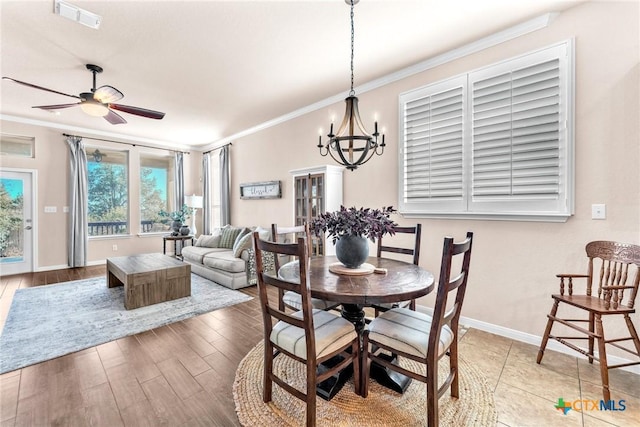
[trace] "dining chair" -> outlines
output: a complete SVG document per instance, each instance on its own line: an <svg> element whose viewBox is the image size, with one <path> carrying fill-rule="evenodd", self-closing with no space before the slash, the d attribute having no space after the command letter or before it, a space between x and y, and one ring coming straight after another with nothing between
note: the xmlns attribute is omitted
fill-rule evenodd
<svg viewBox="0 0 640 427"><path fill-rule="evenodd" d="M609 384L609 369L640 364L640 338L629 315L635 312L634 305L640 282L640 246L609 241L592 241L586 245L588 264L587 274L559 274L555 277L560 278L560 293L551 295L554 301L551 309L536 361L540 365L548 340L551 338L580 353L587 356L590 364L595 360L599 362L602 386L603 399L609 402L611 395ZM602 318L606 316L610 318L616 316L623 318L629 333L629 337L605 338ZM608 344L634 355L638 361L614 365L608 364L606 350ZM575 333L565 329L562 335L551 335L555 321L577 332L579 335L566 336L565 333ZM573 307L571 314L572 318L561 318L558 314L560 303ZM573 279L586 279L585 293L574 293ZM567 340L587 340L588 350L583 348ZM576 319L575 308L587 313L588 318ZM624 341L632 341L635 351L627 346L619 345ZM587 323L588 329L578 325ZM597 341L597 356L594 346ZM597 281L597 289L592 288Z"/></svg>
<svg viewBox="0 0 640 427"><path fill-rule="evenodd" d="M305 223L304 225L287 227L281 227L274 223L272 226L272 237L274 242L285 243L294 242L297 236L304 237L307 243L308 253L312 253L311 241L312 242L309 226ZM293 310L297 311L302 309L300 294L293 292L286 292L280 288L278 296L279 298L279 308L282 312L287 307ZM338 307L341 303L314 298L311 298L311 303L313 308L324 310L330 310ZM275 256L275 272L280 271L282 257ZM298 260L291 260L290 257L283 257L288 262L298 263ZM295 264L287 267L289 268L295 268Z"/></svg>
<svg viewBox="0 0 640 427"><path fill-rule="evenodd" d="M450 395L459 398L458 369L458 324L466 289L469 272L473 236L473 232L468 232L464 241L457 243L450 237L445 238L444 242L436 300L432 316L405 308L392 308L371 321L363 336L363 370L362 395L366 398L368 394L370 365L373 362L409 377L426 383L427 422L430 427L438 427L438 400L450 387ZM383 351L390 352L426 365L426 375L406 369L384 357ZM445 355L449 356L449 374L442 384L438 386L438 361ZM451 270L453 261L460 264L460 271L452 278Z"/></svg>
<svg viewBox="0 0 640 427"><path fill-rule="evenodd" d="M394 234L401 234L414 235L413 247L406 247L390 246L383 243L383 238L379 238L377 244L377 257L381 257L383 252L399 254L411 256L413 264L418 265L419 263L421 236L421 224L418 224L414 227L402 227L398 226L394 227ZM398 303L384 303L373 305L375 312L375 317L378 317L379 313L382 312L387 311L392 308L405 307L415 310L415 299L409 301L405 301ZM385 238L384 242L388 243L389 238Z"/></svg>
<svg viewBox="0 0 640 427"><path fill-rule="evenodd" d="M286 391L306 403L306 426L315 426L316 416L316 388L318 384L353 364L355 393L360 394L360 341L353 325L348 321L330 312L312 308L308 264L308 244L304 238L298 238L296 243L277 243L261 240L257 232L254 232L254 247L256 255L259 299L263 316L264 332L264 356L263 399L265 403L272 401L272 387L274 382ZM296 283L278 278L272 271L266 271L262 261L262 252L272 252L275 256L281 255L292 256L298 258L299 279ZM288 383L285 378L278 376L274 370L274 359L285 355L306 365L306 391L302 392ZM269 286L300 294L302 310L292 313L287 313L269 300L268 291ZM343 357L333 367L323 366L321 370L318 365L337 356ZM274 325L274 317L277 321Z"/></svg>

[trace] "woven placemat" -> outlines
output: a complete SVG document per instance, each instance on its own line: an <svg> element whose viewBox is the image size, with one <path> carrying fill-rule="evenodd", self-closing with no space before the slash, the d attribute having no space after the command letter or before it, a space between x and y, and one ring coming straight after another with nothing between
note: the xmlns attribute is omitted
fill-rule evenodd
<svg viewBox="0 0 640 427"><path fill-rule="evenodd" d="M368 398L362 398L354 393L351 379L330 402L317 398L317 426L324 426L384 427L395 426L426 426L426 384L414 380L403 395L381 386L376 381L371 381ZM233 387L234 400L239 421L244 426L300 426L305 424L305 404L273 384L273 401L265 404L262 399L263 347L262 342L252 349L239 365ZM481 373L463 359L459 359L460 377L460 399L451 398L448 391L439 399L440 426L496 426L497 420L493 394ZM306 377L304 365L281 354L275 359L274 370L301 391L305 389ZM442 382L448 371L448 357L441 359L439 373ZM423 369L419 364L402 358L401 365L413 370Z"/></svg>

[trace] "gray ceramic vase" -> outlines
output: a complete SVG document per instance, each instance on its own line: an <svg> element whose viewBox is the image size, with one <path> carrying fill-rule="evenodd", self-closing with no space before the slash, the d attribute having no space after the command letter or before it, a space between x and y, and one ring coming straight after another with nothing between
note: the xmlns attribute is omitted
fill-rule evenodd
<svg viewBox="0 0 640 427"><path fill-rule="evenodd" d="M369 245L367 240L365 237L357 236L342 236L337 241L335 246L337 259L348 268L357 268L366 261L369 255Z"/></svg>

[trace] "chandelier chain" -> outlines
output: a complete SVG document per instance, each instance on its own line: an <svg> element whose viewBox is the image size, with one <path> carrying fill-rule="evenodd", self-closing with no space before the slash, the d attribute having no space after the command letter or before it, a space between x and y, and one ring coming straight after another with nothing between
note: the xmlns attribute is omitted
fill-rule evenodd
<svg viewBox="0 0 640 427"><path fill-rule="evenodd" d="M354 86L354 4L353 0L351 0L351 10L350 14L351 32L351 65L350 63L351 69L351 89L349 95L354 96L355 95Z"/></svg>

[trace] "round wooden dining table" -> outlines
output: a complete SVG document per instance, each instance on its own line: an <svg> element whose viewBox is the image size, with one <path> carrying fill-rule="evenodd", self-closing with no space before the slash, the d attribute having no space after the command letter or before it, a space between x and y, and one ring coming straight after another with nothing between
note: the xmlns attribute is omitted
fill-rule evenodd
<svg viewBox="0 0 640 427"><path fill-rule="evenodd" d="M434 277L432 273L414 264L387 258L369 257L366 262L380 272L358 275L340 274L330 271L330 267L339 262L334 255L310 258L310 289L312 297L337 302L342 304L342 317L354 324L357 333L361 337L365 326L365 307L377 304L401 302L421 297L433 291L435 287ZM410 382L410 378L393 371L378 367L375 373L372 366L372 375L382 384L400 393L404 391ZM296 260L281 267L277 275L286 280L296 280L300 272ZM341 377L329 385L319 385L318 394L329 400L345 382Z"/></svg>
<svg viewBox="0 0 640 427"><path fill-rule="evenodd" d="M335 256L311 257L310 264L310 288L312 297L342 303L342 316L354 324L358 333L362 333L365 323L364 307L382 303L390 303L406 301L426 295L433 291L435 286L433 274L419 266L398 260L386 258L369 257L366 262L377 269L382 269L383 273L372 273L361 275L338 274L330 271L329 267L339 262Z"/></svg>

